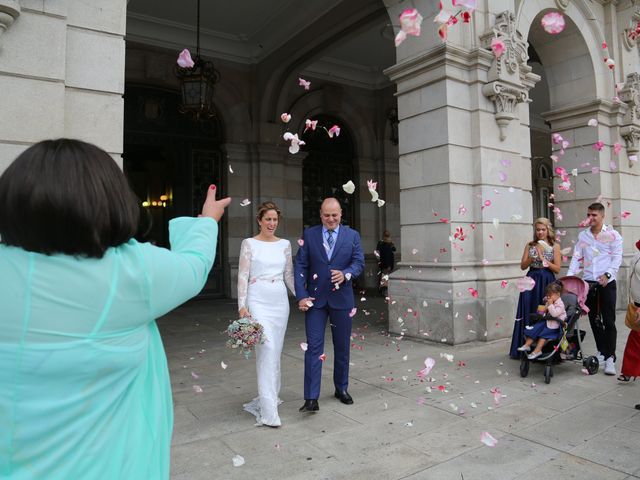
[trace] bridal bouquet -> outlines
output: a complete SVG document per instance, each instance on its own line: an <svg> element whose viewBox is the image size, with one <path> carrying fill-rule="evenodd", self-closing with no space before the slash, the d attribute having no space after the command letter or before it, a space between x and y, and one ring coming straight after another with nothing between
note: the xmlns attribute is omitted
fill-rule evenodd
<svg viewBox="0 0 640 480"><path fill-rule="evenodd" d="M233 349L239 349L244 354L245 358L249 358L256 345L263 344L266 340L263 327L260 323L256 322L250 318L241 318L231 323L227 329L227 333L230 338L227 342L226 346Z"/></svg>

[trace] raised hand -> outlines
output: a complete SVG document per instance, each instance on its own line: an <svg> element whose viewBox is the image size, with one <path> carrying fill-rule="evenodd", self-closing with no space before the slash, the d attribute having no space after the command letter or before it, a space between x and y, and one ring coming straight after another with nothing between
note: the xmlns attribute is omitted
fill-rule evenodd
<svg viewBox="0 0 640 480"><path fill-rule="evenodd" d="M230 204L232 198L227 197L220 200L216 200L215 196L217 191L215 185L211 185L208 190L206 199L203 205L202 213L200 216L213 218L217 222L219 222L224 213L225 208Z"/></svg>

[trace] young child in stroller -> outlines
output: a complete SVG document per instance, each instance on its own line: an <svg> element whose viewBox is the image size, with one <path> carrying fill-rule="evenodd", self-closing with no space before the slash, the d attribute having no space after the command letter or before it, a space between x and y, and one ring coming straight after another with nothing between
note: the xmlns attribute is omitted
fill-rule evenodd
<svg viewBox="0 0 640 480"><path fill-rule="evenodd" d="M545 315L532 314L529 321L536 322L532 325L525 326L525 333L526 341L517 351L530 352L532 343L537 340L534 351L528 354L527 358L531 360L535 359L542 355L542 350L547 340L558 340L562 335L561 322L565 321L567 317L565 306L561 298L563 287L561 281L556 280L548 285L545 290L546 298Z"/></svg>

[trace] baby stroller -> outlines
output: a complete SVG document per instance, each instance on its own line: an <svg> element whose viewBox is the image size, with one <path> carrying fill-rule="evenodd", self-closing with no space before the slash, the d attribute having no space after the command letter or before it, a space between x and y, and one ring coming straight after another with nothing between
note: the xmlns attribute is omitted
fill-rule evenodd
<svg viewBox="0 0 640 480"><path fill-rule="evenodd" d="M578 323L580 316L588 314L589 310L585 303L589 290L589 285L579 277L573 276L569 276L559 279L563 286L562 300L565 306L567 317L562 326L562 335L559 339L547 341L542 350L542 355L534 360L529 360L525 351L521 356L520 371L521 377L528 377L530 362L544 362L544 375L545 383L549 384L553 375L553 364L558 363L562 360L582 361L583 365L590 375L597 373L599 365L598 359L594 356L583 358L582 345L586 331L579 329ZM540 317L539 321L545 321L545 317ZM561 356L561 350L564 351Z"/></svg>

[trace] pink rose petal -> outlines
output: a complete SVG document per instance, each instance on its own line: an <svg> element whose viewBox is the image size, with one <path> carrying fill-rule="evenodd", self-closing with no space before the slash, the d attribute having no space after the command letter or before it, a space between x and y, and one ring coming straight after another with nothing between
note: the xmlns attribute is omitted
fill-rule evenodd
<svg viewBox="0 0 640 480"><path fill-rule="evenodd" d="M565 20L563 15L559 12L550 12L542 17L541 22L543 28L547 33L552 34L559 34L564 30L565 26Z"/></svg>
<svg viewBox="0 0 640 480"><path fill-rule="evenodd" d="M299 86L302 86L305 90L309 90L311 83L310 81L307 81L301 78L298 78L299 84Z"/></svg>
<svg viewBox="0 0 640 480"><path fill-rule="evenodd" d="M499 38L493 38L491 41L491 45L490 45L493 53L496 58L500 58L503 53L504 53L505 49L505 44L503 40Z"/></svg>
<svg viewBox="0 0 640 480"><path fill-rule="evenodd" d="M533 289L535 285L535 280L530 277L526 276L524 277L519 278L516 282L516 286L520 292L529 291Z"/></svg>
<svg viewBox="0 0 640 480"><path fill-rule="evenodd" d="M407 9L402 12L399 17L400 25L400 30L395 38L395 47L399 46L407 37L407 35L418 36L421 34L421 25L423 18L417 10L414 8L412 9Z"/></svg>
<svg viewBox="0 0 640 480"><path fill-rule="evenodd" d="M290 114L286 113L282 113L280 117L282 122L285 123L289 123L292 117Z"/></svg>
<svg viewBox="0 0 640 480"><path fill-rule="evenodd" d="M480 439L481 442L489 447L494 447L496 446L498 442L492 435L485 431L484 430L481 434Z"/></svg>
<svg viewBox="0 0 640 480"><path fill-rule="evenodd" d="M180 53L177 60L177 64L182 68L191 68L194 66L194 62L192 58L188 49L183 49Z"/></svg>

